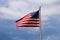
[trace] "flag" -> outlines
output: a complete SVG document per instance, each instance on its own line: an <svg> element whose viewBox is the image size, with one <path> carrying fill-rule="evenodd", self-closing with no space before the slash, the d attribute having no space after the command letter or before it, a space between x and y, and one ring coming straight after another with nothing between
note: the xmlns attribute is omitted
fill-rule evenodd
<svg viewBox="0 0 60 40"><path fill-rule="evenodd" d="M16 21L16 26L19 27L39 27L40 25L39 13L39 9L38 11L33 12L26 15L22 18Z"/></svg>

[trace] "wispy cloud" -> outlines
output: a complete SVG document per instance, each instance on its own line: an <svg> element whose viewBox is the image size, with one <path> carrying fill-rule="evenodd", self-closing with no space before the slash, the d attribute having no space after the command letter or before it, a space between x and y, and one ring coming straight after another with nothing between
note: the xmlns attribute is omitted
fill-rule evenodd
<svg viewBox="0 0 60 40"><path fill-rule="evenodd" d="M58 15L60 14L59 9L60 9L60 5L50 5L52 6L48 6L42 7L41 12L42 20L44 20L48 19L48 16L59 14Z"/></svg>
<svg viewBox="0 0 60 40"><path fill-rule="evenodd" d="M49 4L57 2L59 0L27 0L29 1L40 4Z"/></svg>
<svg viewBox="0 0 60 40"><path fill-rule="evenodd" d="M2 7L0 7L0 13L3 15L0 15L0 17L4 19L8 19L13 20L17 18L20 17L20 12L17 12L12 10L8 8ZM17 15L16 16L16 14L17 14ZM18 17L17 16L18 14Z"/></svg>
<svg viewBox="0 0 60 40"><path fill-rule="evenodd" d="M57 5L49 6L49 4L52 4L58 1L58 0L37 0L38 1L34 0L32 1L32 0L28 0L28 1L13 0L13 1L12 0L9 0L7 1L8 4L7 7L0 7L0 9L1 11L0 12L3 13L3 15L1 15L2 18L10 19L10 20L16 20L16 18L23 17L24 15L26 15L28 9L28 13L29 11L32 12L34 10L32 9L32 11L30 10L32 5L34 6L33 4L30 3L28 3L28 1L30 2L33 2L37 4L40 3L44 4L44 6L43 5L41 10L41 16L43 17L42 19L44 20L48 19L47 16L51 15L51 14L57 14L58 11L60 6L58 5L56 6ZM29 8L29 6L31 7ZM40 6L40 4L39 5ZM46 4L48 4L46 5ZM51 10L51 9L53 9ZM18 14L16 15L16 14ZM22 14L20 15L20 14ZM37 6L36 6L37 7ZM36 10L36 9L35 9ZM2 16L3 16L3 17ZM11 18L12 17L12 18Z"/></svg>
<svg viewBox="0 0 60 40"><path fill-rule="evenodd" d="M9 8L12 9L16 10L17 11L23 11L24 9L24 12L27 8L29 4L27 2L21 1L10 1L8 2L9 4Z"/></svg>
<svg viewBox="0 0 60 40"><path fill-rule="evenodd" d="M7 3L9 4L7 6L9 7L0 7L0 13L4 14L2 15L0 15L0 17L12 20L14 20L18 18L23 16L24 15L26 14L22 11L25 11L27 9L28 3L20 1L11 1Z"/></svg>
<svg viewBox="0 0 60 40"><path fill-rule="evenodd" d="M50 35L52 36L48 36L46 40L59 40L59 38L54 35Z"/></svg>

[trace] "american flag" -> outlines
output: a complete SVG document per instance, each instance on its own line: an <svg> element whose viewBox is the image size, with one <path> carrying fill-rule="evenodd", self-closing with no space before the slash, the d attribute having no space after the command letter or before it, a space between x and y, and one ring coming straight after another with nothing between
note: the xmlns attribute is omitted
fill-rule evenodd
<svg viewBox="0 0 60 40"><path fill-rule="evenodd" d="M26 15L22 18L16 21L16 26L19 27L39 27L40 25L39 13L39 9L38 11L33 12Z"/></svg>

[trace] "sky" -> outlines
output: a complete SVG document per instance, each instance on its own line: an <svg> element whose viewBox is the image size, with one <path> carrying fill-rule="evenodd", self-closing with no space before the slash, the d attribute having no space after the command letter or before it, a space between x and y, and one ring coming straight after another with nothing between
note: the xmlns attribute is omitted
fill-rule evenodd
<svg viewBox="0 0 60 40"><path fill-rule="evenodd" d="M41 7L41 20L42 34L42 39L45 40L60 40L60 10L59 12L60 8L60 0L0 0L0 40L40 40L40 28L26 28L28 27L21 28L23 27L18 28L16 27L15 22L16 20L21 18L27 14L35 11L39 9L40 5Z"/></svg>

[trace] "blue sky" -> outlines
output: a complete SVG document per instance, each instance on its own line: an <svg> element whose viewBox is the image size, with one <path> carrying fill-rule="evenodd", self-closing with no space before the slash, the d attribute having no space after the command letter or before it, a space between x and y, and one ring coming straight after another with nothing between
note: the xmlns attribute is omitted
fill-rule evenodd
<svg viewBox="0 0 60 40"><path fill-rule="evenodd" d="M60 10L59 12L60 8L60 0L0 0L0 40L40 40L40 29L38 28L25 28L27 27L23 28L16 28L15 23L16 20L19 19L25 15L31 12L38 10L40 5L41 5L42 9L41 7L41 25L43 33L42 35L43 39L44 40L60 40L60 17L59 19L60 15Z"/></svg>

